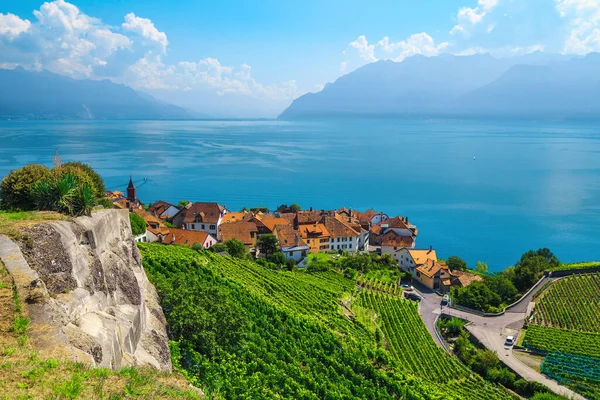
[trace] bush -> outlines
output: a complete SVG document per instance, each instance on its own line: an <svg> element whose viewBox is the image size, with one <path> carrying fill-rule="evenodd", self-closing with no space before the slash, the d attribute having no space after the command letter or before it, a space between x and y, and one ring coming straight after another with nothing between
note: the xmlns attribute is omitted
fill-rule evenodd
<svg viewBox="0 0 600 400"><path fill-rule="evenodd" d="M277 265L283 265L286 263L286 259L283 253L279 252L267 256L267 260Z"/></svg>
<svg viewBox="0 0 600 400"><path fill-rule="evenodd" d="M537 393L548 393L548 389L542 384L538 382L534 381L528 381L523 379L519 379L514 382L514 390L519 394L525 397L529 397L533 396Z"/></svg>
<svg viewBox="0 0 600 400"><path fill-rule="evenodd" d="M0 183L0 208L8 210L33 210L35 206L31 194L34 185L40 181L49 179L53 176L51 170L44 166L39 164L29 164L19 169L11 171Z"/></svg>
<svg viewBox="0 0 600 400"><path fill-rule="evenodd" d="M459 335L465 323L464 321L455 317L448 319L440 319L438 324L441 329L445 331L445 336L451 337L455 337Z"/></svg>
<svg viewBox="0 0 600 400"><path fill-rule="evenodd" d="M198 251L202 250L203 248L201 244L197 242L194 242L191 247L193 250Z"/></svg>
<svg viewBox="0 0 600 400"><path fill-rule="evenodd" d="M105 197L102 197L97 200L98 205L102 206L105 209L113 209L114 207L114 203L109 199Z"/></svg>
<svg viewBox="0 0 600 400"><path fill-rule="evenodd" d="M246 254L247 252L246 247L242 242L235 239L230 239L225 242L225 245L228 253L233 257L242 259L246 258Z"/></svg>
<svg viewBox="0 0 600 400"><path fill-rule="evenodd" d="M486 374L487 379L493 382L498 383L508 388L513 388L514 386L516 375L508 370L507 368L502 367L498 368L491 368L487 370L487 376Z"/></svg>
<svg viewBox="0 0 600 400"><path fill-rule="evenodd" d="M81 173L86 175L86 180L90 179L88 180L91 182L94 189L94 193L96 197L101 198L105 196L105 191L106 191L102 177L89 165L81 162L69 162L62 165L62 169L70 170L74 170L81 171Z"/></svg>
<svg viewBox="0 0 600 400"><path fill-rule="evenodd" d="M292 259L287 259L285 265L286 265L286 269L290 271L293 271L297 269L296 262Z"/></svg>
<svg viewBox="0 0 600 400"><path fill-rule="evenodd" d="M216 253L226 252L228 251L227 246L223 243L216 243L209 249L212 251Z"/></svg>
<svg viewBox="0 0 600 400"><path fill-rule="evenodd" d="M133 235L136 236L143 234L146 230L146 223L144 219L138 215L134 213L129 213L130 222Z"/></svg>

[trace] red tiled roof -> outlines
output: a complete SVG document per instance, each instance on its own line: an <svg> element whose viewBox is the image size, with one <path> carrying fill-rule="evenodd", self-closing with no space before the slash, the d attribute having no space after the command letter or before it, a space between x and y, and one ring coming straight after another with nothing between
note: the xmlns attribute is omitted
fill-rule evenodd
<svg viewBox="0 0 600 400"><path fill-rule="evenodd" d="M300 235L304 238L314 238L321 237L326 238L330 237L330 233L324 225L319 223L320 224L308 225L303 225L299 226Z"/></svg>
<svg viewBox="0 0 600 400"><path fill-rule="evenodd" d="M330 237L334 238L339 237L354 237L359 236L359 232L356 231L348 225L334 217L328 216L322 216L322 222L330 233Z"/></svg>
<svg viewBox="0 0 600 400"><path fill-rule="evenodd" d="M455 270L452 273L452 274L461 286L465 287L477 281L483 281L482 277L478 275L466 272Z"/></svg>
<svg viewBox="0 0 600 400"><path fill-rule="evenodd" d="M199 222L211 224L217 224L219 220L221 212L224 210L224 207L219 204L215 202L197 202L192 204L189 208L184 208L179 212L184 213L184 217L183 221L186 223Z"/></svg>
<svg viewBox="0 0 600 400"><path fill-rule="evenodd" d="M445 263L439 262L435 260L427 260L426 263L416 268L416 270L424 274L429 277L433 277L436 274L441 270L445 270L449 272L449 268Z"/></svg>
<svg viewBox="0 0 600 400"><path fill-rule="evenodd" d="M301 237L300 232L294 230L292 226L288 224L282 225L276 225L274 231L275 236L277 236L281 247L291 247L308 246Z"/></svg>
<svg viewBox="0 0 600 400"><path fill-rule="evenodd" d="M256 235L259 232L255 224L251 222L233 222L229 223L220 225L219 229L220 233L219 232L220 237L218 239L222 241L226 241L230 239L235 239L243 243L248 246L254 245L253 244L252 234Z"/></svg>
<svg viewBox="0 0 600 400"><path fill-rule="evenodd" d="M203 245L209 235L207 232L190 230L176 229L170 229L169 233L162 241L162 243L167 244L175 244L182 245L191 246L195 243L200 243L198 244Z"/></svg>
<svg viewBox="0 0 600 400"><path fill-rule="evenodd" d="M308 224L314 224L320 222L321 218L321 212L319 211L313 210L315 211L298 211L296 214L296 220L299 225Z"/></svg>
<svg viewBox="0 0 600 400"><path fill-rule="evenodd" d="M159 200L152 204L148 207L148 212L152 213L160 217L170 206L177 208L176 206L172 204L165 201Z"/></svg>

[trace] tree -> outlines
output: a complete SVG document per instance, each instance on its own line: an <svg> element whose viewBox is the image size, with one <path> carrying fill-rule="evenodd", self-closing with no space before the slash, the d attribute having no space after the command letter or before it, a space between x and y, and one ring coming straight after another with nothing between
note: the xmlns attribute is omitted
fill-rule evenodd
<svg viewBox="0 0 600 400"><path fill-rule="evenodd" d="M246 247L242 242L235 239L230 239L225 242L226 249L227 247L227 252L233 257L242 259L246 257L247 251L246 252Z"/></svg>
<svg viewBox="0 0 600 400"><path fill-rule="evenodd" d="M259 248L261 253L265 254L266 258L267 257L272 254L273 254L279 250L279 242L276 236L272 234L265 234L258 237L257 244Z"/></svg>
<svg viewBox="0 0 600 400"><path fill-rule="evenodd" d="M503 303L509 304L513 302L516 298L518 294L518 291L513 282L501 275L497 276L487 277L485 281L486 285L494 292L498 294L501 298Z"/></svg>
<svg viewBox="0 0 600 400"><path fill-rule="evenodd" d="M541 276L544 270L546 270L549 266L543 256L534 256L526 258L518 263L515 267L515 277L514 284L518 290L522 292L525 291L535 283Z"/></svg>
<svg viewBox="0 0 600 400"><path fill-rule="evenodd" d="M466 287L462 287L456 286L451 288L451 296L455 303L467 307L486 312L490 310L490 307L498 307L502 301L501 297L490 289L485 282L478 281L472 283Z"/></svg>
<svg viewBox="0 0 600 400"><path fill-rule="evenodd" d="M450 256L447 261L447 264L450 269L451 270L466 271L467 269L467 262L457 256Z"/></svg>
<svg viewBox="0 0 600 400"><path fill-rule="evenodd" d="M289 206L290 211L294 213L300 211L301 209L301 208L298 204L294 203Z"/></svg>
<svg viewBox="0 0 600 400"><path fill-rule="evenodd" d="M476 271L482 273L487 273L488 271L488 264L486 263L481 261L477 261L476 266Z"/></svg>
<svg viewBox="0 0 600 400"><path fill-rule="evenodd" d="M522 255L520 260L518 264L524 261L529 258L533 258L537 256L544 258L544 262L551 266L555 267L560 265L560 260L547 248L541 248L536 251L530 250Z"/></svg>
<svg viewBox="0 0 600 400"><path fill-rule="evenodd" d="M280 266L286 264L286 260L285 255L281 252L276 252L267 256L267 260L273 263L278 266Z"/></svg>
<svg viewBox="0 0 600 400"><path fill-rule="evenodd" d="M34 209L35 207L31 194L33 188L35 184L43 180L49 179L53 176L51 170L44 166L39 164L30 164L16 170L12 170L0 183L0 208L7 210L13 209L30 210Z"/></svg>
<svg viewBox="0 0 600 400"><path fill-rule="evenodd" d="M227 247L225 243L217 243L210 247L210 250L216 253L226 252L228 251Z"/></svg>
<svg viewBox="0 0 600 400"><path fill-rule="evenodd" d="M186 207L185 206L190 202L187 200L180 200L177 206L181 209Z"/></svg>
<svg viewBox="0 0 600 400"><path fill-rule="evenodd" d="M146 223L144 219L140 216L134 213L129 213L130 222L133 235L136 236L143 234L146 230Z"/></svg>

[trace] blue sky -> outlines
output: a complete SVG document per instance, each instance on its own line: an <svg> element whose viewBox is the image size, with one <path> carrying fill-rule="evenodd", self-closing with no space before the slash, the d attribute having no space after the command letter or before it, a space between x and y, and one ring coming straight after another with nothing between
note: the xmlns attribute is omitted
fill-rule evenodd
<svg viewBox="0 0 600 400"><path fill-rule="evenodd" d="M161 98L192 108L233 114L263 116L275 115L294 98L306 92L319 90L324 84L367 63L382 59L401 60L415 54L433 56L443 53L464 55L488 52L500 58L539 50L549 52L582 54L600 50L600 0L405 0L364 2L351 0L259 1L163 1L83 0L42 2L29 0L19 0L0 3L0 67L13 68L17 65L32 69L43 69L77 78L108 79L127 84Z"/></svg>

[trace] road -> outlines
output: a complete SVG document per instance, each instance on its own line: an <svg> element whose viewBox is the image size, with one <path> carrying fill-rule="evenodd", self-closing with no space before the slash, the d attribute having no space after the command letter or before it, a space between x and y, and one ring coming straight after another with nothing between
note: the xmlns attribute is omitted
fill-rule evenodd
<svg viewBox="0 0 600 400"><path fill-rule="evenodd" d="M503 315L492 317L485 317L447 307L440 308L441 296L421 285L415 285L416 292L420 294L423 299L420 303L419 312L428 330L437 344L443 347L435 329L435 319L442 313L461 318L470 322L465 328L487 348L495 352L498 356L507 366L525 379L540 382L556 393L572 399L583 400L586 399L568 388L559 384L524 364L513 355L512 348L504 345L507 336L513 336L518 337L533 296L537 290L541 289L546 282L542 282L533 291L525 296L522 301L509 309ZM549 281L556 278L548 278Z"/></svg>

